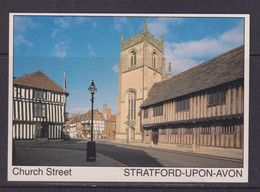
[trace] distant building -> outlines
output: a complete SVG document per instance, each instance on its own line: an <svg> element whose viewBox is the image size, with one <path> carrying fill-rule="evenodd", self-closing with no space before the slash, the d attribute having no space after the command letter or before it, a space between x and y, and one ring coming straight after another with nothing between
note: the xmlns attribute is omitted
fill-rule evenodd
<svg viewBox="0 0 260 192"><path fill-rule="evenodd" d="M102 114L104 118L105 122L105 135L107 139L115 139L116 123L116 115L112 115L111 113L111 109L107 109L107 105L105 103L103 106L103 112Z"/></svg>
<svg viewBox="0 0 260 192"><path fill-rule="evenodd" d="M13 80L13 140L36 140L61 139L63 135L63 127L66 121L66 97L70 94L62 88L48 77L40 70L36 72L31 74L24 74L23 77L15 78Z"/></svg>
<svg viewBox="0 0 260 192"><path fill-rule="evenodd" d="M102 113L99 112L98 109L94 109L93 112L93 134L94 138L99 139L105 137L105 120L102 114ZM89 110L86 114L86 115L89 120L89 129L91 125L91 110Z"/></svg>
<svg viewBox="0 0 260 192"><path fill-rule="evenodd" d="M115 133L116 120L116 116L111 114L111 109L107 109L107 105L105 103L103 106L103 111L102 113L100 112L96 109L93 110L93 137L99 139L99 138L103 138L114 139ZM70 119L67 121L66 126L71 138L76 138L81 137L90 138L91 124L91 111L90 109L87 113L83 114L72 114Z"/></svg>
<svg viewBox="0 0 260 192"><path fill-rule="evenodd" d="M67 122L67 124L69 123L69 133L72 138L84 137L89 138L90 138L91 124L91 110L90 110L86 113L81 115L80 113L78 114L72 114L72 116L69 122ZM105 121L102 114L96 109L94 109L93 112L93 137L96 138L100 138L105 137L105 128L104 130L105 125Z"/></svg>
<svg viewBox="0 0 260 192"><path fill-rule="evenodd" d="M148 94L148 96L141 106L141 125L144 131L143 140L146 143L162 143L190 145L193 144L205 146L237 148L243 148L244 129L243 125L244 111L244 46L240 46L199 65L163 81L154 84Z"/></svg>

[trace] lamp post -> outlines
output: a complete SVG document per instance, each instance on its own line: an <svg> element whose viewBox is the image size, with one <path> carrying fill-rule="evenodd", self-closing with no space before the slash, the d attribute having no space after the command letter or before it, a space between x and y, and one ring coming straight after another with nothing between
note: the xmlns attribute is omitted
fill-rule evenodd
<svg viewBox="0 0 260 192"><path fill-rule="evenodd" d="M97 88L95 87L94 80L92 80L91 84L88 89L91 94L91 141L87 143L87 161L95 161L96 159L96 146L94 141L93 140L93 113L94 97L95 92L96 94Z"/></svg>

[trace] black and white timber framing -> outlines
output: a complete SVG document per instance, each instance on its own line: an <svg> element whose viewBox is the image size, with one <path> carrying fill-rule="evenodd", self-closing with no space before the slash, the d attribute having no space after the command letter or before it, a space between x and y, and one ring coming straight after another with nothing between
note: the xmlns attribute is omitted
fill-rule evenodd
<svg viewBox="0 0 260 192"><path fill-rule="evenodd" d="M20 85L14 84L13 87L13 137L14 140L32 140L37 138L60 139L62 138L62 132L66 119L65 120L66 104L66 97L69 95L64 92L60 92L49 90L42 89Z"/></svg>

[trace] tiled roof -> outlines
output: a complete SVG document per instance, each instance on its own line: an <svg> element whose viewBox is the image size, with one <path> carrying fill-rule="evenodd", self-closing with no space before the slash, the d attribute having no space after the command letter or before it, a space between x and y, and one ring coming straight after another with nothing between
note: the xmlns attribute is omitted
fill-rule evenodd
<svg viewBox="0 0 260 192"><path fill-rule="evenodd" d="M96 120L104 120L104 118L102 114L97 110L99 109L94 109L93 112L93 119ZM90 120L91 118L91 110L90 110L85 114Z"/></svg>
<svg viewBox="0 0 260 192"><path fill-rule="evenodd" d="M224 53L212 59L190 69L172 77L172 78L154 84L148 94L148 97L140 107L144 107L152 105L168 100L206 89L229 82L240 79L244 77L244 47L243 45L234 49Z"/></svg>
<svg viewBox="0 0 260 192"><path fill-rule="evenodd" d="M36 88L58 92L64 93L68 95L69 93L62 88L56 83L47 76L40 70L39 71L26 75L25 75L22 77L16 78L13 80L13 84L26 86Z"/></svg>

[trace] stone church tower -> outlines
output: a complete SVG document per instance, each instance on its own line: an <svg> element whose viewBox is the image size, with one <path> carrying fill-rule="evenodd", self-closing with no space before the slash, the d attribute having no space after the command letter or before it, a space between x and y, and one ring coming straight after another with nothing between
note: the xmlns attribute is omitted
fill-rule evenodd
<svg viewBox="0 0 260 192"><path fill-rule="evenodd" d="M119 60L119 70L118 105L116 121L117 121L116 128L116 140L120 140L126 142L141 142L143 134L140 125L140 106L147 97L149 90L155 82L159 82L164 78L165 74L164 42L163 35L161 41L160 41L147 31L147 20L145 20L144 28L140 35L139 33L125 40L121 32L121 50Z"/></svg>

